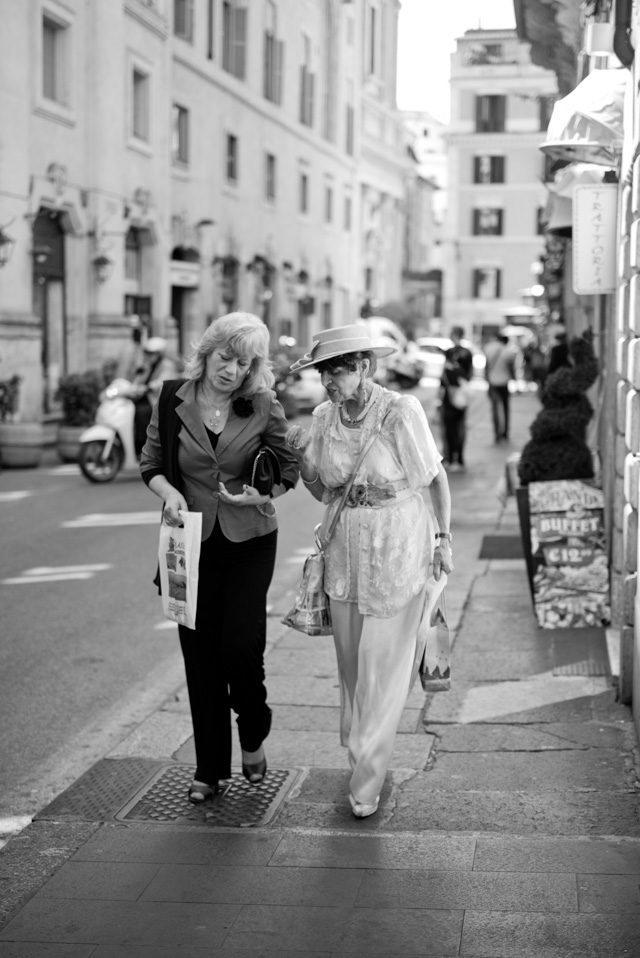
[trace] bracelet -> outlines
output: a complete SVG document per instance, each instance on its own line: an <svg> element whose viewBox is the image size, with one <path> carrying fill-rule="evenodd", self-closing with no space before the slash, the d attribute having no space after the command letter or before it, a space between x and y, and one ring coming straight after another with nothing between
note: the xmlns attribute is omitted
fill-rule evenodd
<svg viewBox="0 0 640 958"><path fill-rule="evenodd" d="M310 485L315 484L315 482L317 482L319 478L319 474L317 470L316 469L316 474L314 478L310 480L305 479L304 476L300 476L305 484Z"/></svg>
<svg viewBox="0 0 640 958"><path fill-rule="evenodd" d="M436 539L445 539L451 541L452 539L452 535L451 533L443 532L438 532L434 535Z"/></svg>

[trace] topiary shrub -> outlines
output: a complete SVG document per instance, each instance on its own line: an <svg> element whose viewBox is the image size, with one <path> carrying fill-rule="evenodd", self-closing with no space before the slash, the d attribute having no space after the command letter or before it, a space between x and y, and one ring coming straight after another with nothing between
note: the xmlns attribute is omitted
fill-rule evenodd
<svg viewBox="0 0 640 958"><path fill-rule="evenodd" d="M572 479L592 479L594 475L592 456L586 442L587 426L593 415L593 408L585 393L597 379L598 363L593 350L593 333L588 330L571 340L569 348L573 366L560 368L548 376L541 396L542 408L530 427L531 438L524 447L518 465L518 475L523 486L533 482Z"/></svg>
<svg viewBox="0 0 640 958"><path fill-rule="evenodd" d="M20 383L22 377L14 374L9 380L0 380L0 422L12 421L18 409Z"/></svg>
<svg viewBox="0 0 640 958"><path fill-rule="evenodd" d="M60 379L55 398L61 402L63 413L63 422L65 426L84 427L92 424L99 401L100 393L104 387L103 379L99 371L92 370L81 373L74 373L64 376Z"/></svg>

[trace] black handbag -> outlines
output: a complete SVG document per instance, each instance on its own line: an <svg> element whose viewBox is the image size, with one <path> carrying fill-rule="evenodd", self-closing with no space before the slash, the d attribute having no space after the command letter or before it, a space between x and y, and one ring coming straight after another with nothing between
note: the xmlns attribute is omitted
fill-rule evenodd
<svg viewBox="0 0 640 958"><path fill-rule="evenodd" d="M269 446L263 446L259 450L254 460L252 469L251 486L257 490L261 495L268 495L272 492L273 486L281 483L281 467L277 456ZM269 517L275 516L276 512L273 502L267 502L264 506L260 505L255 506L262 516Z"/></svg>
<svg viewBox="0 0 640 958"><path fill-rule="evenodd" d="M264 446L259 449L254 461L252 471L251 486L255 488L261 495L267 495L271 493L273 486L281 483L281 470L279 461L276 455L271 448Z"/></svg>

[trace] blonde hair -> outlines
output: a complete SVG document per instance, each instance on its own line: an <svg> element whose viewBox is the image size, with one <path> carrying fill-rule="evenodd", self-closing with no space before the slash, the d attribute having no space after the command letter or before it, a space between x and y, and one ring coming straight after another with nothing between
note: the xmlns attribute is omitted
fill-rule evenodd
<svg viewBox="0 0 640 958"><path fill-rule="evenodd" d="M275 381L269 357L269 329L258 316L247 312L237 311L225 315L213 321L207 328L200 340L193 344L193 348L185 366L184 375L187 379L199 381L203 378L207 357L216 349L227 348L240 358L251 360L250 369L236 395L253 395L262 387L269 389L273 387Z"/></svg>

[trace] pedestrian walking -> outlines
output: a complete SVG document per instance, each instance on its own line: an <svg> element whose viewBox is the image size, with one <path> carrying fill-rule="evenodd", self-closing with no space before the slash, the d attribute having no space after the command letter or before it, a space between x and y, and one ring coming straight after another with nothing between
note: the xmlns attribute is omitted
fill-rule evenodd
<svg viewBox="0 0 640 958"><path fill-rule="evenodd" d="M185 366L184 379L166 382L151 418L140 466L143 481L163 500L163 522L180 525L180 511L202 511L202 537L195 630L179 625L179 637L184 658L194 732L197 766L188 797L196 804L213 797L220 780L231 778L231 709L237 714L244 777L255 785L266 775L267 765L263 744L270 730L271 716L265 684L266 598L276 559L277 521L271 501L297 484L298 464L286 445L287 421L272 388L274 381L268 357L269 331L260 318L239 311L211 322ZM254 460L261 445L268 445L279 457L282 482L267 496L250 485Z"/></svg>
<svg viewBox="0 0 640 958"><path fill-rule="evenodd" d="M444 446L444 463L452 469L461 469L465 468L464 455L464 447L466 436L466 423L468 392L464 387L471 379L473 368L473 357L471 351L460 343L465 331L459 326L454 326L451 330L451 335L454 345L445 351L445 364L441 380L441 415Z"/></svg>
<svg viewBox="0 0 640 958"><path fill-rule="evenodd" d="M507 336L501 333L496 333L494 340L485 347L486 364L485 369L485 374L488 384L488 392L491 405L494 434L495 443L509 440L510 414L510 382L516 378L516 371L517 349L510 344Z"/></svg>
<svg viewBox="0 0 640 958"><path fill-rule="evenodd" d="M555 337L555 341L550 350L549 354L548 375L563 367L571 367L570 351L566 333L562 332L558 332Z"/></svg>
<svg viewBox="0 0 640 958"><path fill-rule="evenodd" d="M343 486L348 482L361 449L373 438L374 442L363 459L325 554L325 591L329 594L341 694L341 744L348 746L351 771L349 800L355 817L363 818L376 812L398 725L408 696L429 567L436 579L452 570L449 485L422 406L415 396L393 392L373 381L377 357L389 355L395 347L375 347L362 325L350 325L317 332L310 352L291 369L317 368L330 399L315 408L309 433L299 424L290 429L286 440L300 464L302 479L313 496L327 505L322 525L327 530L338 508ZM421 494L429 486L437 527Z"/></svg>

